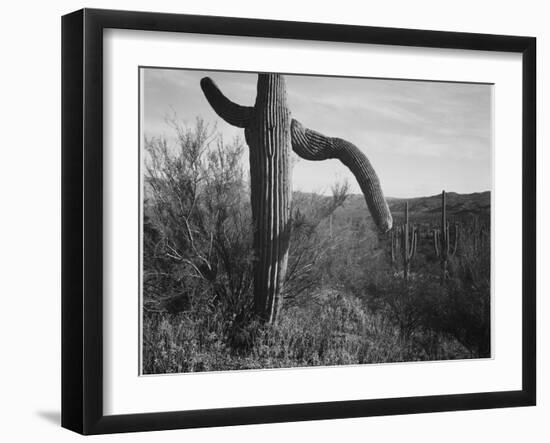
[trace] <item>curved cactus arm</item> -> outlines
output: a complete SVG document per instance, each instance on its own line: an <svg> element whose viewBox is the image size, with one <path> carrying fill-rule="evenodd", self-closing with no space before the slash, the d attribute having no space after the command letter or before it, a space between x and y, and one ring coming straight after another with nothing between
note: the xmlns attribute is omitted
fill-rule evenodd
<svg viewBox="0 0 550 443"><path fill-rule="evenodd" d="M370 212L375 222L381 231L386 232L392 228L392 216L383 194L377 174L364 153L351 143L343 139L327 137L315 131L305 128L296 120L292 118L291 127L291 141L294 152L306 160L318 161L328 159L338 159L351 170L358 182L363 193Z"/></svg>
<svg viewBox="0 0 550 443"><path fill-rule="evenodd" d="M217 114L228 123L236 127L245 128L249 125L253 111L253 107L242 106L235 103L230 100L224 95L211 78L207 77L201 79L200 86L208 102Z"/></svg>

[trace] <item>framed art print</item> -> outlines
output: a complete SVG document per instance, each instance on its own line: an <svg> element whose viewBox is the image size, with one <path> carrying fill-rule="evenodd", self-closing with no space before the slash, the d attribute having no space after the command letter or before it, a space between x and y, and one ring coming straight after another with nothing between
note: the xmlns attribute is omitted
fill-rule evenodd
<svg viewBox="0 0 550 443"><path fill-rule="evenodd" d="M63 185L62 426L84 434L91 434L535 405L535 317L535 38L231 18L83 9L63 17L62 38Z"/></svg>

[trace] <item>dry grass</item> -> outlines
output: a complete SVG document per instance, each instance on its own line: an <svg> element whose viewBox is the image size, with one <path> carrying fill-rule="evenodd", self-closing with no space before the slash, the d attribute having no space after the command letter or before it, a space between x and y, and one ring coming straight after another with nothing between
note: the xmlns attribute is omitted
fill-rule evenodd
<svg viewBox="0 0 550 443"><path fill-rule="evenodd" d="M334 292L325 294L306 306L289 308L278 325L263 327L253 323L224 333L224 328L211 319L193 319L188 313L170 314L149 313L144 316L144 328L143 372L148 374L231 370L345 365L461 358L468 358L472 355L453 338L430 334L417 333L404 338L398 327L391 323L386 316L370 312L356 297L343 295Z"/></svg>

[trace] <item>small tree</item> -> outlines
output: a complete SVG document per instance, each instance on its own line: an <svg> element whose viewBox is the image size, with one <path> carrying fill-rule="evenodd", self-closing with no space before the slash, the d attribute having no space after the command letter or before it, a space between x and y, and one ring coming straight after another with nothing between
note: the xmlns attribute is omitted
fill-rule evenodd
<svg viewBox="0 0 550 443"><path fill-rule="evenodd" d="M197 119L194 127L190 128L171 120L176 142L172 147L165 138L146 139L144 226L144 299L145 309L179 311L193 306L196 312L220 305L228 320L250 307L252 278L251 255L251 215L247 196L248 186L242 166L243 144L238 138L228 145L201 120Z"/></svg>
<svg viewBox="0 0 550 443"><path fill-rule="evenodd" d="M332 194L329 198L315 194L297 195L294 199L295 207L292 212L292 228L288 270L286 274L283 297L286 303L295 304L302 293L307 293L322 283L324 279L322 263L327 261L333 250L339 243L340 237L331 232L325 236L321 234L321 225L325 222L331 223L335 211L343 205L348 196L349 184L345 182L335 184L332 188Z"/></svg>

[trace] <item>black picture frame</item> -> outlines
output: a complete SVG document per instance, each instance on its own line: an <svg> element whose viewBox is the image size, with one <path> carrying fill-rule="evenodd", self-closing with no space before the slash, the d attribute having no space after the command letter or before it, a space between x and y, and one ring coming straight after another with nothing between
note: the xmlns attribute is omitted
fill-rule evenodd
<svg viewBox="0 0 550 443"><path fill-rule="evenodd" d="M536 405L536 113L536 38L526 37L416 30L188 15L84 9L64 16L62 20L62 426L83 434L95 434L294 421L525 406ZM522 214L522 390L475 393L297 404L283 404L247 407L122 415L103 415L102 273L103 263L103 184L102 180L103 138L103 30L107 28L291 39L510 52L522 54L523 83L522 112L523 203Z"/></svg>

